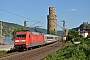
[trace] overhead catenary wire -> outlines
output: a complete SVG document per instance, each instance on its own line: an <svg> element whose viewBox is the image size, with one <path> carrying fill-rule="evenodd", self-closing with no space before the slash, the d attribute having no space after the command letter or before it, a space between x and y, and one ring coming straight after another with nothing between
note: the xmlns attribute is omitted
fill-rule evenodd
<svg viewBox="0 0 90 60"><path fill-rule="evenodd" d="M21 8L25 10L30 13L31 13L30 10L29 10L24 7L22 7L22 6L15 3L11 1L6 1L14 5L16 5L16 6ZM25 18L29 20L33 20L22 16L20 17ZM43 17L39 14L37 14L33 12L35 14L41 17ZM33 22L37 22L39 21L35 21ZM43 22L43 24L44 24L44 23Z"/></svg>
<svg viewBox="0 0 90 60"><path fill-rule="evenodd" d="M7 2L10 2L15 5L29 12L30 13L31 13L30 10L26 9L26 8L19 5L10 1ZM41 15L34 13L35 14L41 16L39 17L43 17Z"/></svg>
<svg viewBox="0 0 90 60"><path fill-rule="evenodd" d="M24 18L28 20L32 20L28 18L17 14L10 12L0 8L0 10L6 12L10 14L15 15L19 17ZM35 21L36 23L32 25L30 26L32 26L39 23L40 22L42 21ZM58 25L58 24L54 22L56 24L60 27L62 28L64 28Z"/></svg>
<svg viewBox="0 0 90 60"><path fill-rule="evenodd" d="M14 15L19 17L24 18L28 20L30 20L36 22L38 21L36 21L31 19L20 15L18 14L13 13L0 8L1 11Z"/></svg>
<svg viewBox="0 0 90 60"><path fill-rule="evenodd" d="M0 10L10 14L15 15L15 16L21 17L21 18L24 18L28 20L30 20L35 22L38 22L38 21L32 20L32 19L22 16L18 14L13 13L0 8ZM39 22L40 22L40 21Z"/></svg>
<svg viewBox="0 0 90 60"><path fill-rule="evenodd" d="M33 20L30 19L26 17L13 13L0 8L0 10L8 13L19 17L24 18L28 20L32 20L31 21ZM35 20L32 21L36 22L35 24L31 25L32 26L37 24L41 22L42 21L33 21Z"/></svg>
<svg viewBox="0 0 90 60"><path fill-rule="evenodd" d="M37 22L32 25L30 25L30 27L37 24L41 22L42 21L39 21Z"/></svg>
<svg viewBox="0 0 90 60"><path fill-rule="evenodd" d="M19 5L13 2L9 1L8 2L13 4L27 11L27 12L31 13L30 10L26 9L26 8ZM34 13L35 14L38 16L43 17L41 15ZM33 22L37 22L39 21L35 21ZM31 18L31 20L32 20L32 19Z"/></svg>
<svg viewBox="0 0 90 60"><path fill-rule="evenodd" d="M28 20L33 20L31 19L26 17L16 14L3 10L6 12L17 16L20 17L24 18ZM26 8L19 5L10 1L7 2L9 2L25 10L29 12L31 11L27 9ZM37 25L39 21L35 21L36 23ZM59 26L56 22L55 25L56 23L59 27L63 28L60 26ZM34 23L33 25L35 25ZM32 25L31 24L31 26L32 26Z"/></svg>
<svg viewBox="0 0 90 60"><path fill-rule="evenodd" d="M64 28L62 26L58 25L58 24L53 21L56 25L57 24L57 26L59 26L60 28Z"/></svg>

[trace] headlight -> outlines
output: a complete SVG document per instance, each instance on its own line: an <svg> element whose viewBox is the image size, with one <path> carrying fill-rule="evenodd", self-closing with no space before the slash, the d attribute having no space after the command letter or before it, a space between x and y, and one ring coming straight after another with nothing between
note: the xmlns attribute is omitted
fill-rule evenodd
<svg viewBox="0 0 90 60"><path fill-rule="evenodd" d="M19 42L19 40L15 40L15 42Z"/></svg>
<svg viewBox="0 0 90 60"><path fill-rule="evenodd" d="M25 42L27 40L22 40L22 42Z"/></svg>

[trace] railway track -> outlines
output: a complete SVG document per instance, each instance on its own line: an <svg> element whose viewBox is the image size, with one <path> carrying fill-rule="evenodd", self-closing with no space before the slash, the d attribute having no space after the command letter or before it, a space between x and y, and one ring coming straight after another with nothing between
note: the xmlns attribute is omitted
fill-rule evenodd
<svg viewBox="0 0 90 60"><path fill-rule="evenodd" d="M56 42L52 44L42 47L31 50L26 51L17 53L18 52L14 53L11 54L0 58L0 60L39 60L45 57L53 52L57 51L58 50L63 46L64 42L60 41Z"/></svg>

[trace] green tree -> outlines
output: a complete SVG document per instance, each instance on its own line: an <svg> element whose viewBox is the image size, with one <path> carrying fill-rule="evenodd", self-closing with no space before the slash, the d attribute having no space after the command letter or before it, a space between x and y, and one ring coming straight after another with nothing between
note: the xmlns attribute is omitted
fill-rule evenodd
<svg viewBox="0 0 90 60"><path fill-rule="evenodd" d="M69 31L69 32L67 36L67 41L70 40L75 39L73 38L79 37L78 32L74 30L73 30ZM80 36L81 36L81 35L80 34Z"/></svg>
<svg viewBox="0 0 90 60"><path fill-rule="evenodd" d="M53 30L52 29L49 33L49 34L56 35L57 35L57 32Z"/></svg>
<svg viewBox="0 0 90 60"><path fill-rule="evenodd" d="M74 30L71 30L68 34L74 37L77 37L78 36L78 32Z"/></svg>

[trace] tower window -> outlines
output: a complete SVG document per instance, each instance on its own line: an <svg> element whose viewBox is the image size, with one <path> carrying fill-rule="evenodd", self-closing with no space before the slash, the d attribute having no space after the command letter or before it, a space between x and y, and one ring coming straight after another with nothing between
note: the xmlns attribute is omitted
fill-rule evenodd
<svg viewBox="0 0 90 60"><path fill-rule="evenodd" d="M54 30L55 32L55 29Z"/></svg>

